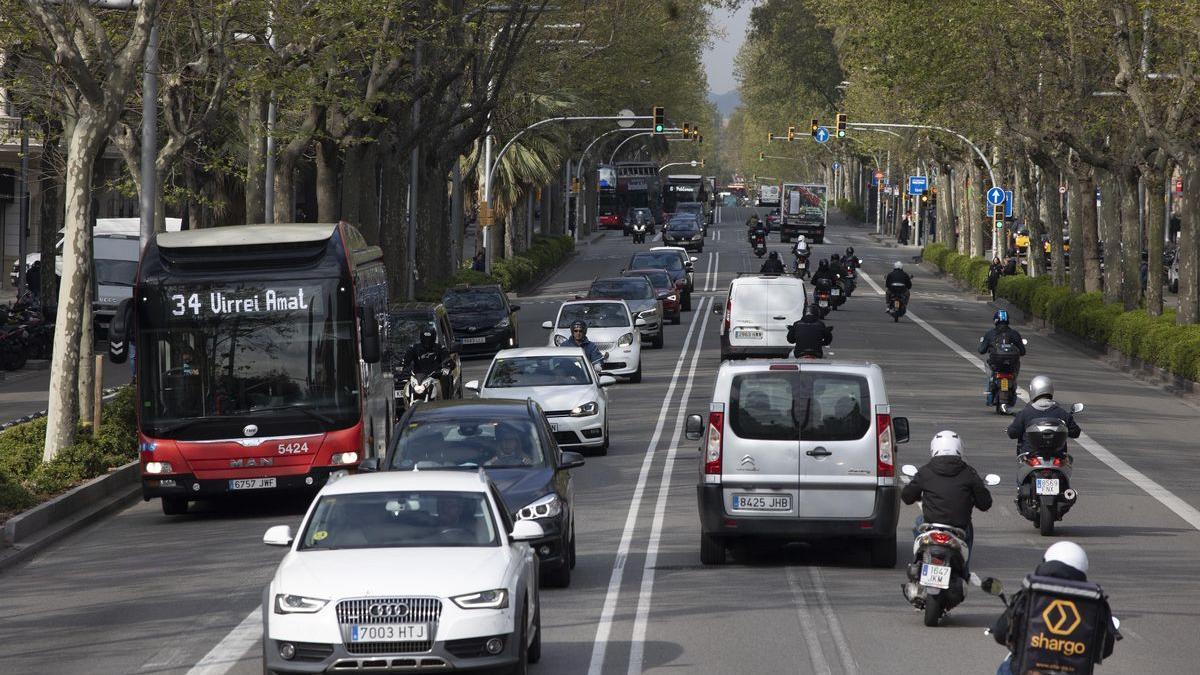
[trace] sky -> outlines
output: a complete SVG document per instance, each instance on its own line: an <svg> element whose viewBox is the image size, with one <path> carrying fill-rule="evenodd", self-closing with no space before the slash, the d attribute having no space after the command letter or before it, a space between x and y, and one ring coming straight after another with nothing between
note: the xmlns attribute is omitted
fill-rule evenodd
<svg viewBox="0 0 1200 675"><path fill-rule="evenodd" d="M712 37L713 45L702 55L710 91L717 94L722 94L737 88L737 84L733 74L733 59L744 41L751 8L755 3L748 0L743 2L736 13L721 9L714 11L712 18L714 30Z"/></svg>

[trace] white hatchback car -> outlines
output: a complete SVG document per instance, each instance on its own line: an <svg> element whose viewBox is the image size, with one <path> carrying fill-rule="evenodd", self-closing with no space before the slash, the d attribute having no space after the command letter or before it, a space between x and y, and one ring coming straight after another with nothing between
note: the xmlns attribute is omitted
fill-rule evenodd
<svg viewBox="0 0 1200 675"><path fill-rule="evenodd" d="M540 659L541 626L537 559L527 542L543 536L542 526L531 520L512 521L497 489L482 472L423 471L358 474L331 481L315 496L296 536L286 524L269 528L263 543L290 547L263 595L263 660L265 673L314 673L371 670L447 670L508 667Z"/></svg>
<svg viewBox="0 0 1200 675"><path fill-rule="evenodd" d="M642 377L640 329L646 325L645 320L640 318L634 320L628 306L623 300L611 299L592 299L566 302L561 305L555 321L547 321L542 324L543 328L553 331L549 340L549 346L561 346L570 339L570 325L579 319L588 325L587 337L605 355L601 367L604 373L628 378L630 382L639 383Z"/></svg>
<svg viewBox="0 0 1200 675"><path fill-rule="evenodd" d="M807 291L803 280L788 276L747 275L732 280L728 290L720 332L722 360L749 357L788 357L794 346L787 342L787 332L790 325L802 317L807 303ZM716 306L713 313L722 313L721 307Z"/></svg>
<svg viewBox="0 0 1200 675"><path fill-rule="evenodd" d="M540 405L549 423L557 444L564 450L598 450L599 454L606 454L609 444L607 416L608 397L603 388L616 383L616 378L606 374L596 375L581 352L560 347L544 347L501 350L494 358L482 382L474 379L465 385L465 389L477 392L480 398L531 399Z"/></svg>

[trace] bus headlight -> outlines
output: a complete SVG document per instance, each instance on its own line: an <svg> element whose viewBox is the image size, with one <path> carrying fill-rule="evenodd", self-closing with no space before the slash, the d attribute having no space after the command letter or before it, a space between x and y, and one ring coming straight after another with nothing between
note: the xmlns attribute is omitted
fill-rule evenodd
<svg viewBox="0 0 1200 675"><path fill-rule="evenodd" d="M358 462L358 452L346 452L334 454L331 459L331 463L336 465L343 464L354 464Z"/></svg>
<svg viewBox="0 0 1200 675"><path fill-rule="evenodd" d="M173 466L168 462L148 462L145 466L145 472L148 474L168 474L173 472Z"/></svg>

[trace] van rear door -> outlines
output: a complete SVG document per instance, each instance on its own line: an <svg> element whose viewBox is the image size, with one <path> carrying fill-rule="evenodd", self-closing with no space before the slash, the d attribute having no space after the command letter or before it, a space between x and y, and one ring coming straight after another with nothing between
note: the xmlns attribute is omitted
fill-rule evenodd
<svg viewBox="0 0 1200 675"><path fill-rule="evenodd" d="M793 393L796 416L800 426L799 455L800 493L799 516L803 518L845 518L868 517L874 512L877 483L877 455L874 412L868 378L861 374L801 364L797 386Z"/></svg>
<svg viewBox="0 0 1200 675"><path fill-rule="evenodd" d="M722 481L725 512L730 515L793 518L797 516L798 490L800 485L798 429L793 412L793 393L799 372L793 365L791 370L756 370L734 374L728 384L718 381L718 391L728 387L729 398L722 436Z"/></svg>
<svg viewBox="0 0 1200 675"><path fill-rule="evenodd" d="M768 345L766 331L769 325L770 300L768 290L764 284L755 279L744 279L734 283L730 298L731 302L729 328L730 332L729 337L730 344L740 347L764 347Z"/></svg>
<svg viewBox="0 0 1200 675"><path fill-rule="evenodd" d="M804 283L797 279L781 278L768 284L765 294L769 299L769 311L767 315L766 333L768 346L786 348L790 346L786 338L788 327L803 317L806 301Z"/></svg>

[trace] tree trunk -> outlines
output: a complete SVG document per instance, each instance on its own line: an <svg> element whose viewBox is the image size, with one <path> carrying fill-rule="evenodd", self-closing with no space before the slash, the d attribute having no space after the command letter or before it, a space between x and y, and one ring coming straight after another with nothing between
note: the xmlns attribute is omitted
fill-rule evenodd
<svg viewBox="0 0 1200 675"><path fill-rule="evenodd" d="M953 179L952 169L949 164L940 164L938 176L936 180L938 193L936 239L952 250L957 248L957 239L954 226L954 206L951 187Z"/></svg>
<svg viewBox="0 0 1200 675"><path fill-rule="evenodd" d="M66 180L64 189L66 230L63 251L62 279L57 310L47 412L47 427L43 459L50 462L62 449L74 444L79 416L77 389L84 323L89 313L85 311L90 272L91 221L90 217L92 180L96 161L104 142L105 129L90 106L83 102L80 117L73 123L68 142ZM53 265L53 253L51 249L49 264Z"/></svg>
<svg viewBox="0 0 1200 675"><path fill-rule="evenodd" d="M1097 170L1096 175L1101 191L1099 230L1104 247L1104 264L1102 276L1103 297L1105 302L1114 303L1119 300L1121 292L1121 277L1123 252L1121 248L1120 195L1118 177L1107 170Z"/></svg>
<svg viewBox="0 0 1200 675"><path fill-rule="evenodd" d="M964 196L969 214L968 225L970 229L970 248L969 255L977 257L983 255L987 246L985 237L986 231L981 209L980 171L973 161L968 164L969 170L969 184Z"/></svg>
<svg viewBox="0 0 1200 675"><path fill-rule="evenodd" d="M1018 160L1018 170L1022 176L1021 215L1026 225L1029 236L1029 244L1025 252L1030 274L1034 276L1041 276L1045 274L1044 256L1041 242L1045 229L1041 216L1042 212L1041 200L1045 198L1045 184L1028 155L1022 155Z"/></svg>
<svg viewBox="0 0 1200 675"><path fill-rule="evenodd" d="M1050 247L1050 257L1052 281L1055 285L1063 285L1066 280L1065 260L1063 234L1063 219L1062 194L1058 191L1061 184L1061 170L1050 158L1041 158L1038 163L1042 174L1043 192L1042 211L1044 215L1044 223ZM1045 249L1041 247L1039 254Z"/></svg>
<svg viewBox="0 0 1200 675"><path fill-rule="evenodd" d="M265 179L264 175L265 155L265 138L263 134L263 126L265 114L264 98L259 94L252 94L248 102L238 114L243 134L247 142L247 158L244 194L245 199L246 223L251 224L264 222Z"/></svg>
<svg viewBox="0 0 1200 675"><path fill-rule="evenodd" d="M39 160L39 174L38 179L41 195L39 214L39 250L41 254L40 275L40 295L46 318L57 302L58 281L55 262L57 241L64 211L63 195L58 168L62 160L62 130L55 123L43 124L43 143L42 154Z"/></svg>
<svg viewBox="0 0 1200 675"><path fill-rule="evenodd" d="M447 280L453 275L457 268L448 221L447 204L447 167L433 148L420 153L420 170L417 187L417 237L416 260L419 280L418 289L427 288L431 284Z"/></svg>
<svg viewBox="0 0 1200 675"><path fill-rule="evenodd" d="M278 224L295 222L295 206L294 193L296 181L296 171L303 146L293 147L294 143L278 154L274 186L274 222Z"/></svg>
<svg viewBox="0 0 1200 675"><path fill-rule="evenodd" d="M95 368L94 349L95 340L94 329L93 300L93 285L89 282L86 287L82 308L82 319L80 329L80 350L77 386L79 413L82 422L90 424L95 400L94 391L95 379L98 375ZM92 257L89 251L88 260Z"/></svg>
<svg viewBox="0 0 1200 675"><path fill-rule="evenodd" d="M333 140L323 139L316 143L316 184L317 210L317 223L334 223L340 221L340 206L338 202L338 191L337 187L338 173L338 146Z"/></svg>
<svg viewBox="0 0 1200 675"><path fill-rule="evenodd" d="M1119 186L1121 199L1120 204L1121 278L1120 299L1125 310L1129 311L1137 308L1141 295L1141 253L1143 249L1142 227L1139 217L1139 174L1132 166L1123 170ZM1154 269L1148 265L1147 272L1147 283L1151 278L1149 274ZM1117 262L1108 256L1109 265Z"/></svg>
<svg viewBox="0 0 1200 675"><path fill-rule="evenodd" d="M380 178L378 161L380 156L378 143L352 145L343 154L340 206L340 218L359 227L362 233L369 243L378 245L382 239L380 211L383 205L380 189Z"/></svg>
<svg viewBox="0 0 1200 675"><path fill-rule="evenodd" d="M1148 270L1145 297L1146 312L1152 316L1160 316L1163 311L1163 298L1162 267L1165 225L1165 184L1163 168L1157 164L1145 170L1144 176L1147 199L1146 210L1146 241Z"/></svg>
<svg viewBox="0 0 1200 675"><path fill-rule="evenodd" d="M1181 168L1186 209L1182 214L1177 254L1179 258L1179 282L1177 324L1184 325L1197 323L1200 318L1200 270L1197 265L1200 260L1200 208L1196 208L1200 203L1200 156L1191 155Z"/></svg>
<svg viewBox="0 0 1200 675"><path fill-rule="evenodd" d="M1084 196L1085 191L1093 205L1094 212L1094 190L1090 190L1090 182L1086 188L1075 172L1069 172L1068 176L1070 200L1068 206L1069 215L1070 251L1070 287L1073 292L1080 293L1084 292L1085 286L1085 267L1084 258L1086 254L1083 242L1083 225L1084 219L1083 208Z"/></svg>
<svg viewBox="0 0 1200 675"><path fill-rule="evenodd" d="M407 241L406 224L407 216L405 196L407 192L407 161L388 161L383 163L381 174L381 188L382 200L380 207L381 224L379 230L379 244L383 250L390 289L393 298L406 298L408 285L413 281L413 272L406 263L407 256L406 247Z"/></svg>
<svg viewBox="0 0 1200 675"><path fill-rule="evenodd" d="M1082 247L1084 274L1084 287L1087 292L1099 292L1102 285L1100 266L1098 230L1098 214L1095 196L1096 191L1095 171L1089 168L1081 179L1081 186L1085 197L1081 205L1083 219L1082 224Z"/></svg>

